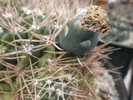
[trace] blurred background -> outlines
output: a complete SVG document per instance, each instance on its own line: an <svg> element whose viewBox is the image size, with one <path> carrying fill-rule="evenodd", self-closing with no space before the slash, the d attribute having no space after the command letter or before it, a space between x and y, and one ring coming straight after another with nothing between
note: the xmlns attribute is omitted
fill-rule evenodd
<svg viewBox="0 0 133 100"><path fill-rule="evenodd" d="M127 89L127 91L129 96L129 100L133 100L133 0L80 0L80 5L82 5L86 3L88 4L92 4L100 6L104 9L105 9L108 15L107 18L108 26L109 24L111 32L104 37L103 37L102 41L107 42L109 42L109 46L116 48L120 48L119 50L113 51L111 55L109 55L110 58L109 63L110 65L116 67L114 68L118 68L119 73L120 72L124 82ZM99 42L99 44L102 44L102 42Z"/></svg>

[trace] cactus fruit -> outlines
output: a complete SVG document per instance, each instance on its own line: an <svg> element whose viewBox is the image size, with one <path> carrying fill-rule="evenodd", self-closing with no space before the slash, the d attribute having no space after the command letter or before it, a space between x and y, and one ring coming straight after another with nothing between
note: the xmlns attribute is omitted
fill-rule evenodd
<svg viewBox="0 0 133 100"><path fill-rule="evenodd" d="M106 22L105 18L106 14L105 14L104 10L101 10L100 7L96 6L88 6L89 8L88 12L86 14L83 18L80 16L77 17L69 21L62 32L61 33L59 37L59 41L62 48L76 55L83 55L93 49L96 45L97 44L100 33L104 33L109 32L109 28ZM95 14L92 13L95 12ZM101 14L102 13L104 14Z"/></svg>
<svg viewBox="0 0 133 100"><path fill-rule="evenodd" d="M64 30L63 31L60 35L59 39L61 47L66 50L76 55L82 55L86 53L96 46L96 45L98 41L98 39L99 33L91 31L87 29L83 28L82 27L81 23L78 17L74 19L69 22L68 23Z"/></svg>
<svg viewBox="0 0 133 100"><path fill-rule="evenodd" d="M50 1L46 0L21 0L21 2L18 0L9 0L1 2L2 8L0 9L2 13L0 16L0 68L0 100L79 100L77 99L83 100L96 99L97 96L95 94L93 85L93 81L101 72L106 70L102 68L95 64L97 60L102 58L106 58L108 56L101 54L104 52L109 51L109 49L104 49L103 46L96 46L100 33L104 33L109 31L105 18L106 12L99 7L91 5L87 6L89 10L85 15L75 17L75 11L79 0L73 0L73 4L69 5L70 3L66 0L59 1L53 0ZM100 69L100 72L94 71ZM76 55L84 55L81 57Z"/></svg>

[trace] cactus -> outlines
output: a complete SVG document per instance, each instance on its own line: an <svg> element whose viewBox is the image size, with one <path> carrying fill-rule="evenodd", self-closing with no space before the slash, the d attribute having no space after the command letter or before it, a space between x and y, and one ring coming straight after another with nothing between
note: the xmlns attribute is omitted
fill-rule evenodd
<svg viewBox="0 0 133 100"><path fill-rule="evenodd" d="M111 50L103 47L106 45L96 46L100 34L110 31L105 19L106 12L99 7L91 5L87 6L89 12L84 15L75 17L75 11L79 0L74 0L70 6L67 0L58 1L37 0L31 1L33 0L24 0L18 1L12 0L2 1L1 10L2 14L0 16L0 54L0 100L75 100L79 99L83 100L96 99L95 89L93 86L93 80L100 74L106 70L95 64L99 59L103 58L107 58L107 56L102 54L104 52ZM94 71L100 69L100 72ZM91 93L92 95L88 95Z"/></svg>
<svg viewBox="0 0 133 100"><path fill-rule="evenodd" d="M129 40L130 38L130 34L132 34L131 31L131 26L127 23L125 19L119 18L121 19L117 18L116 18L112 15L110 15L107 20L108 22L109 27L110 25L111 31L111 32L104 37L106 39L110 41L113 41L123 43L125 41Z"/></svg>

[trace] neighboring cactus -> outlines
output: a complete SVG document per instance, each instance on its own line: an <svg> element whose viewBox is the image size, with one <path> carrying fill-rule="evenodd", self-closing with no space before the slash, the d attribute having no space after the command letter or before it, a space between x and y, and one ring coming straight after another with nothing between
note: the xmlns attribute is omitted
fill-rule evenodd
<svg viewBox="0 0 133 100"><path fill-rule="evenodd" d="M115 18L115 17L110 15L107 19L109 20L107 20L109 27L110 25L111 31L111 32L104 37L106 39L112 42L115 41L113 42L118 42L123 43L124 41L128 41L129 38L130 40L130 34L132 34L131 31L131 26L127 23L125 19L119 18Z"/></svg>
<svg viewBox="0 0 133 100"><path fill-rule="evenodd" d="M11 0L11 1L6 0L2 6L0 20L0 58L0 100L76 100L78 99L83 100L96 99L97 96L95 94L93 85L93 81L97 76L105 71L104 69L99 66L95 64L99 59L108 57L106 55L102 55L103 52L109 51L109 49L103 49L104 45L103 46L95 47L98 40L99 32L106 33L109 29L104 18L106 13L99 7L95 6L87 6L92 9L91 16L88 12L82 19L82 16L74 18L74 13L76 8L77 1L74 0L73 5L69 6L69 2L66 0L64 0L58 4L55 3L58 1L36 0L29 0L15 1ZM85 57L79 57L78 55L83 55L86 53ZM73 18L66 25L69 18ZM60 48L62 47L69 52L64 51ZM69 55L69 53L77 54L75 55ZM95 14L95 10L100 11ZM61 47L59 47L58 42L60 43ZM58 36L60 33L59 40L58 41ZM30 10L31 7L34 10ZM100 71L94 71L100 69ZM64 25L65 29L63 31Z"/></svg>

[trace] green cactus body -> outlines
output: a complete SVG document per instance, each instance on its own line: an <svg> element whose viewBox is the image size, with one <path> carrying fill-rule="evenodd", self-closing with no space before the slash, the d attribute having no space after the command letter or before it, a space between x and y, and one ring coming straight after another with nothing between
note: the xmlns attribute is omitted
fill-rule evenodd
<svg viewBox="0 0 133 100"><path fill-rule="evenodd" d="M28 67L30 64L30 55L23 54L21 55L25 57L23 58L21 58L20 63L20 67L23 68Z"/></svg>
<svg viewBox="0 0 133 100"><path fill-rule="evenodd" d="M70 13L68 8L64 2L69 0L63 0L60 8L53 6L55 2L45 2L48 0L33 0L30 6L26 3L30 3L30 1L26 2L23 0L20 2L19 0L15 0L15 3L13 0L5 3L10 7L6 7L5 5L1 6L2 14L0 14L0 22L1 27L0 34L0 80L0 92L4 92L0 94L0 99L5 100L10 100L17 97L17 100L70 100L78 100L83 97L87 97L91 90L89 82L93 84L94 77L91 77L91 69L93 68L93 64L95 60L100 58L100 50L98 50L98 55L90 52L90 55L88 52L92 50L96 46L101 30L105 31L104 27L99 25L99 19L92 18L88 15L84 17L83 16L79 16L70 20L69 20L67 24L64 23L68 20L65 18L68 14L75 13L76 9L71 12ZM61 25L66 25L62 31ZM100 16L94 15L93 17L97 18ZM63 52L65 50L71 53ZM5 92L9 92L10 94L6 94ZM45 8L43 4L47 5ZM82 57L76 55L83 55ZM15 94L10 95L11 93ZM11 10L9 9L11 6ZM3 12L7 11L7 13ZM60 45L59 47L58 42ZM64 50L60 49L63 48Z"/></svg>
<svg viewBox="0 0 133 100"><path fill-rule="evenodd" d="M3 32L1 33L0 34L0 38L2 38L2 36L6 33ZM0 42L1 44L1 40Z"/></svg>
<svg viewBox="0 0 133 100"><path fill-rule="evenodd" d="M6 46L0 45L0 55L8 52L8 47ZM1 71L4 67L5 69L4 64L3 66L0 62L0 69Z"/></svg>
<svg viewBox="0 0 133 100"><path fill-rule="evenodd" d="M47 46L45 49L43 49L42 55L43 54L40 61L38 63L39 68L40 67L46 64L47 60L49 59L53 59L54 58L54 54L50 53L47 52L48 51L54 52L55 51L55 47L52 45ZM46 51L46 52L45 52L45 51Z"/></svg>
<svg viewBox="0 0 133 100"><path fill-rule="evenodd" d="M44 35L48 35L49 34L49 30L47 26L44 26L42 27L38 30L36 30L36 33Z"/></svg>
<svg viewBox="0 0 133 100"><path fill-rule="evenodd" d="M6 46L0 45L0 54L3 54L8 52L8 47Z"/></svg>
<svg viewBox="0 0 133 100"><path fill-rule="evenodd" d="M38 58L42 57L41 56L41 51L34 51L36 52L32 52L32 55ZM39 60L31 56L31 61L33 62L37 62L35 61Z"/></svg>
<svg viewBox="0 0 133 100"><path fill-rule="evenodd" d="M20 37L23 39L27 39L28 37L28 33L19 32ZM19 39L17 35L15 38L18 39Z"/></svg>
<svg viewBox="0 0 133 100"><path fill-rule="evenodd" d="M47 93L39 100L48 100L48 94Z"/></svg>
<svg viewBox="0 0 133 100"><path fill-rule="evenodd" d="M50 45L46 47L45 50L45 51L49 51L54 52L55 51L55 47L52 45Z"/></svg>
<svg viewBox="0 0 133 100"><path fill-rule="evenodd" d="M4 69L6 67L4 65L0 64L0 70ZM1 62L0 61L0 63L1 63Z"/></svg>
<svg viewBox="0 0 133 100"><path fill-rule="evenodd" d="M14 97L13 96L12 94L0 94L0 100L10 100Z"/></svg>
<svg viewBox="0 0 133 100"><path fill-rule="evenodd" d="M13 34L9 33L5 33L2 37L1 39L8 42L12 42L13 40ZM2 46L3 45L7 46L8 44L4 42L2 42Z"/></svg>
<svg viewBox="0 0 133 100"><path fill-rule="evenodd" d="M51 97L47 100L57 100L57 96L56 95Z"/></svg>
<svg viewBox="0 0 133 100"><path fill-rule="evenodd" d="M20 84L18 76L15 80L14 84L17 90L21 89L20 88Z"/></svg>
<svg viewBox="0 0 133 100"><path fill-rule="evenodd" d="M37 61L37 59L33 57L29 54L21 54L22 57L24 57L20 59L20 66L21 68L25 68L29 66L30 66L30 59L32 64L33 63ZM39 57L40 55L40 51L37 51L32 54L36 57Z"/></svg>
<svg viewBox="0 0 133 100"><path fill-rule="evenodd" d="M100 33L94 32L87 29L83 27L82 26L80 21L81 21L80 17L77 17L73 19L68 22L67 25L64 30L60 33L59 40L61 47L66 50L76 55L83 55L93 49L96 45L98 41L98 37Z"/></svg>
<svg viewBox="0 0 133 100"><path fill-rule="evenodd" d="M0 91L10 92L11 90L11 88L9 84L4 83L0 83Z"/></svg>
<svg viewBox="0 0 133 100"><path fill-rule="evenodd" d="M40 67L44 67L42 66L46 65L46 63L48 59L52 59L54 55L50 53L45 53L41 58L41 59L38 63L39 68Z"/></svg>

